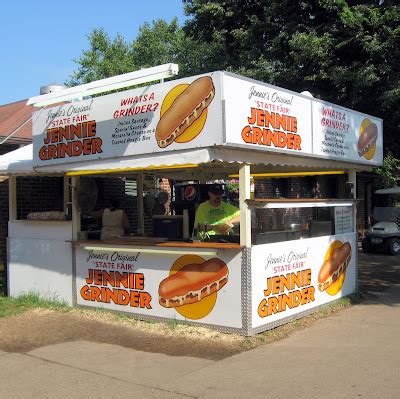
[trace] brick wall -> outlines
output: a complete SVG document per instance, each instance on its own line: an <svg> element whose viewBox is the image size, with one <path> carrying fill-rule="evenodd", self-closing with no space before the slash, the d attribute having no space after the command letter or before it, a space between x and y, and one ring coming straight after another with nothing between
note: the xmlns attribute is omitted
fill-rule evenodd
<svg viewBox="0 0 400 399"><path fill-rule="evenodd" d="M17 219L26 219L29 212L54 211L63 211L63 177L17 177Z"/></svg>

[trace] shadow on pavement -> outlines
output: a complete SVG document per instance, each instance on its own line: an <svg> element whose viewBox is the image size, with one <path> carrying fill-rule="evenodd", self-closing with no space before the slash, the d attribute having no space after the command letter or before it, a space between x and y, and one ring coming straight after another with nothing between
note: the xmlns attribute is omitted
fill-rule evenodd
<svg viewBox="0 0 400 399"><path fill-rule="evenodd" d="M358 295L364 304L371 303L383 303L389 305L398 305L400 297L400 256L392 256L380 253L374 254L366 254L361 250L359 250L358 266L359 274L359 293Z"/></svg>

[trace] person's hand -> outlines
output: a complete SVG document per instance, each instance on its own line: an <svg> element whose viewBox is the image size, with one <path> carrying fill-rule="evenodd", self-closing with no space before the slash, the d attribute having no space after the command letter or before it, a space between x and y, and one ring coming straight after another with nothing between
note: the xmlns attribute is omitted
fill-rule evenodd
<svg viewBox="0 0 400 399"><path fill-rule="evenodd" d="M220 234L224 235L228 235L230 230L235 226L231 223L222 223L214 226L216 231Z"/></svg>
<svg viewBox="0 0 400 399"><path fill-rule="evenodd" d="M197 227L198 232L205 232L205 224L203 223L199 223Z"/></svg>

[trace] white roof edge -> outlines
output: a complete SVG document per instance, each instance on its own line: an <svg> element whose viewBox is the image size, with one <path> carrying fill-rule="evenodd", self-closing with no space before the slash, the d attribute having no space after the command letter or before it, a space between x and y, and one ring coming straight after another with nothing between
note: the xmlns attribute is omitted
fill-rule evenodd
<svg viewBox="0 0 400 399"><path fill-rule="evenodd" d="M150 167L195 164L202 164L214 161L229 163L240 163L272 165L292 168L296 167L313 169L317 168L330 169L355 169L360 171L371 170L372 166L349 163L333 160L266 152L259 152L248 149L234 149L222 146L174 151L161 154L157 153L142 155L103 159L80 162L73 162L65 164L58 164L39 167L33 167L33 161L32 144L0 156L0 174L28 174L32 175L84 171L93 171L132 168L146 168Z"/></svg>

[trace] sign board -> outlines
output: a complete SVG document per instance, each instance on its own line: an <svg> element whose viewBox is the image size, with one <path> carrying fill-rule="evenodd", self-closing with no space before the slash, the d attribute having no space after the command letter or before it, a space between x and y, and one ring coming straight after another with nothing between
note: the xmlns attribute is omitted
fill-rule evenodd
<svg viewBox="0 0 400 399"><path fill-rule="evenodd" d="M145 154L209 146L222 143L222 133L220 72L177 80L71 103L39 111L35 114L33 126L33 163L35 167L62 163Z"/></svg>
<svg viewBox="0 0 400 399"><path fill-rule="evenodd" d="M276 151L284 154L305 155L364 164L379 165L383 163L383 127L381 119L354 111L260 82L234 75L225 74L223 80L223 87L225 107L226 133L226 143L250 147L256 150Z"/></svg>
<svg viewBox="0 0 400 399"><path fill-rule="evenodd" d="M33 125L33 167L104 158L115 158L215 146L231 145L255 150L316 157L370 165L380 165L383 161L383 127L380 119L260 82L227 73L215 72L209 74L186 78L62 105L39 111L35 114Z"/></svg>
<svg viewBox="0 0 400 399"><path fill-rule="evenodd" d="M353 226L353 214L352 207L348 206L339 206L335 207L335 233L338 234L349 233L354 231Z"/></svg>
<svg viewBox="0 0 400 399"><path fill-rule="evenodd" d="M356 256L357 246L355 233L313 238L287 242L259 245L252 247L252 327L256 328L309 310L355 292L356 284Z"/></svg>
<svg viewBox="0 0 400 399"><path fill-rule="evenodd" d="M226 129L226 142L229 143L250 146L255 149L297 154L312 155L311 100L294 93L272 86L263 83L245 79L240 79L234 76L224 75L223 85L224 89Z"/></svg>
<svg viewBox="0 0 400 399"><path fill-rule="evenodd" d="M242 328L241 309L241 257L239 251L221 251L217 257L203 256L200 250L198 255L176 253L166 257L164 253L156 248L146 247L146 250L154 249L155 253L132 252L132 246L127 253L125 247L121 247L87 250L79 246L76 251L76 282L77 304L127 312L136 314L182 320L187 320L214 325L238 328Z"/></svg>
<svg viewBox="0 0 400 399"><path fill-rule="evenodd" d="M383 132L382 120L371 116L359 113L327 103L321 102L313 101L313 152L315 155L339 160L346 160L358 163L362 163L374 165L380 165L383 161L383 142L382 138Z"/></svg>

